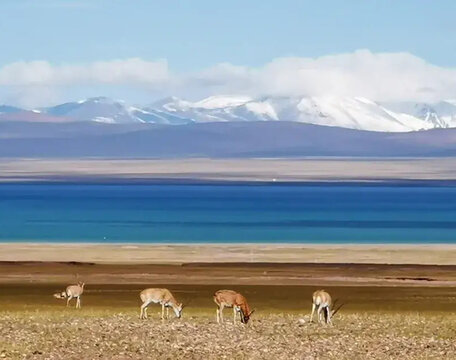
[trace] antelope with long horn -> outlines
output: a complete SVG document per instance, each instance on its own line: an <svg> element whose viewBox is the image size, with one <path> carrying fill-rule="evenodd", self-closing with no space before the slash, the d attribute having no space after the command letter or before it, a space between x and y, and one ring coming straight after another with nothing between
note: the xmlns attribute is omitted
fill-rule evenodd
<svg viewBox="0 0 456 360"><path fill-rule="evenodd" d="M331 310L332 300L330 295L324 290L318 290L313 293L312 300L313 300L312 307L311 317L309 322L312 322L315 310L317 309L317 315L318 323L321 323L322 319L321 318L323 310L325 313L326 324L327 323L331 324Z"/></svg>
<svg viewBox="0 0 456 360"><path fill-rule="evenodd" d="M324 311L325 321L328 324L332 324L332 319L337 312L341 309L344 304L337 306L338 298L333 303L330 294L324 290L318 290L313 293L312 300L313 300L312 307L312 311L311 316L309 322L312 322L315 310L317 309L317 314L318 322L321 323L321 319L322 311ZM333 306L336 310L330 310Z"/></svg>
<svg viewBox="0 0 456 360"><path fill-rule="evenodd" d="M236 315L239 314L242 323L247 324L251 316L255 310L250 311L250 309L246 299L243 295L237 292L230 290L220 290L215 293L213 297L215 302L217 306L216 315L217 323L223 323L223 309L226 307L233 308L233 324L236 320Z"/></svg>
<svg viewBox="0 0 456 360"><path fill-rule="evenodd" d="M84 287L85 283L79 281L77 285L70 285L62 292L56 293L53 295L55 298L62 299L67 299L67 306L68 308L70 302L74 297L76 300L76 308L81 308L81 297L84 291Z"/></svg>
<svg viewBox="0 0 456 360"><path fill-rule="evenodd" d="M143 290L140 294L140 298L143 303L141 306L140 319L147 319L147 310L148 306L152 303L159 304L162 306L162 312L161 319L164 320L164 313L166 307L167 315L167 319L169 316L169 308L172 308L177 318L181 318L182 314L183 307L184 307L182 303L178 303L172 294L168 289L160 288L150 288Z"/></svg>

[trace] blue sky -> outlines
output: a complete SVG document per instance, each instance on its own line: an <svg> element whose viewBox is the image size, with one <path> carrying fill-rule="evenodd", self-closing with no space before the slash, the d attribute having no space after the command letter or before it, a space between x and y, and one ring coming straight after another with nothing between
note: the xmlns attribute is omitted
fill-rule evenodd
<svg viewBox="0 0 456 360"><path fill-rule="evenodd" d="M246 0L215 1L201 0L176 1L116 0L1 0L0 5L1 20L0 25L0 69L16 62L45 61L54 66L70 64L83 66L98 61L138 58L148 61L166 60L168 68L175 75L199 72L222 63L251 68L261 67L278 58L317 58L322 56L352 53L360 49L366 49L373 53L409 53L431 64L444 68L456 69L456 0L425 1L421 0L380 1L360 0L319 1L289 0L276 1ZM14 99L13 93L19 91L24 84L15 85L0 79L0 99ZM85 90L83 85L64 84L70 95ZM102 84L95 85L101 90L119 88L119 84ZM134 93L146 91L134 85L130 90ZM122 82L120 94L127 93L126 84ZM173 86L174 91L185 93L189 91ZM59 84L59 94L63 88Z"/></svg>

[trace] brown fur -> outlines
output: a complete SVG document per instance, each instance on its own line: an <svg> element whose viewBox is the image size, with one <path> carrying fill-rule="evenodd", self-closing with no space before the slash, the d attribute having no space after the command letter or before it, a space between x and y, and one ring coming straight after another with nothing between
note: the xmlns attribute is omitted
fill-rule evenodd
<svg viewBox="0 0 456 360"><path fill-rule="evenodd" d="M235 322L236 311L240 311L241 322L246 324L249 320L251 315L254 311L250 311L249 306L245 297L241 294L232 290L218 290L214 295L214 302L218 305L217 314L217 322L223 322L223 308L226 307L233 308L234 315L233 320Z"/></svg>
<svg viewBox="0 0 456 360"><path fill-rule="evenodd" d="M169 316L169 307L173 308L174 311L177 317L180 318L182 314L183 304L177 302L173 295L168 289L162 288L150 288L143 290L140 294L140 298L143 303L141 306L140 319L147 319L147 307L152 303L156 303L162 305L162 319L164 319L164 312L166 307L167 315L167 319Z"/></svg>
<svg viewBox="0 0 456 360"><path fill-rule="evenodd" d="M323 290L318 290L313 293L312 300L312 311L310 319L310 322L312 322L315 309L317 309L317 314L318 322L321 323L321 312L324 311L325 321L327 323L331 323L331 314L332 316L331 309L332 301L331 297L327 291Z"/></svg>
<svg viewBox="0 0 456 360"><path fill-rule="evenodd" d="M70 302L74 297L76 300L76 308L81 308L81 301L80 299L84 291L84 289L85 283L79 281L77 285L70 285L66 287L65 291L53 294L54 297L60 299L67 299L67 306L68 308Z"/></svg>

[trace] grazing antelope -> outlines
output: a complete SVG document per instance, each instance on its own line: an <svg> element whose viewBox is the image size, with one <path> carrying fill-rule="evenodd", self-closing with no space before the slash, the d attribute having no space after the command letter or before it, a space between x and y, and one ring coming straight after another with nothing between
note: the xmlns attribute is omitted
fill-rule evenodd
<svg viewBox="0 0 456 360"><path fill-rule="evenodd" d="M167 318L169 318L169 308L171 307L174 311L177 318L181 318L182 315L183 305L182 303L178 303L172 294L168 289L160 288L149 288L144 290L140 293L140 297L143 302L141 306L140 319L147 319L147 308L151 303L160 304L162 307L162 312L161 319L164 320L164 312L166 307L167 313Z"/></svg>
<svg viewBox="0 0 456 360"><path fill-rule="evenodd" d="M53 296L56 298L63 299L67 298L67 308L69 305L69 303L71 299L76 298L76 308L81 308L81 303L80 299L82 294L83 294L84 288L85 283L79 281L77 285L71 285L67 287L65 291L57 293L56 292Z"/></svg>
<svg viewBox="0 0 456 360"><path fill-rule="evenodd" d="M311 318L309 322L312 322L315 310L318 306L317 313L318 322L321 323L321 313L324 309L325 315L326 323L332 324L331 318L333 314L331 311L332 299L328 292L324 290L318 290L313 293L312 299L313 299Z"/></svg>
<svg viewBox="0 0 456 360"><path fill-rule="evenodd" d="M240 317L242 323L247 324L251 316L255 310L250 311L249 306L245 297L239 293L231 290L220 290L215 293L213 297L215 302L218 307L216 311L216 315L217 323L223 322L223 309L226 307L233 308L233 323L235 323L236 318L236 314L239 313Z"/></svg>

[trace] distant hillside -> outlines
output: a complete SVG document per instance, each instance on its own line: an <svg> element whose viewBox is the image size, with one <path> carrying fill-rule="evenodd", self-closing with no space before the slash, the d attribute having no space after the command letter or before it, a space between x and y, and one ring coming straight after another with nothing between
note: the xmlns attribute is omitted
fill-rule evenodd
<svg viewBox="0 0 456 360"><path fill-rule="evenodd" d="M180 126L145 124L135 124L115 125L91 122L69 123L49 123L45 124L9 122L0 123L0 157L105 157L128 158L138 157L151 158L196 157L291 157L314 156L387 156L391 157L420 156L456 156L456 129L441 129L404 133L373 132L281 121L282 122L232 122L189 124Z"/></svg>

